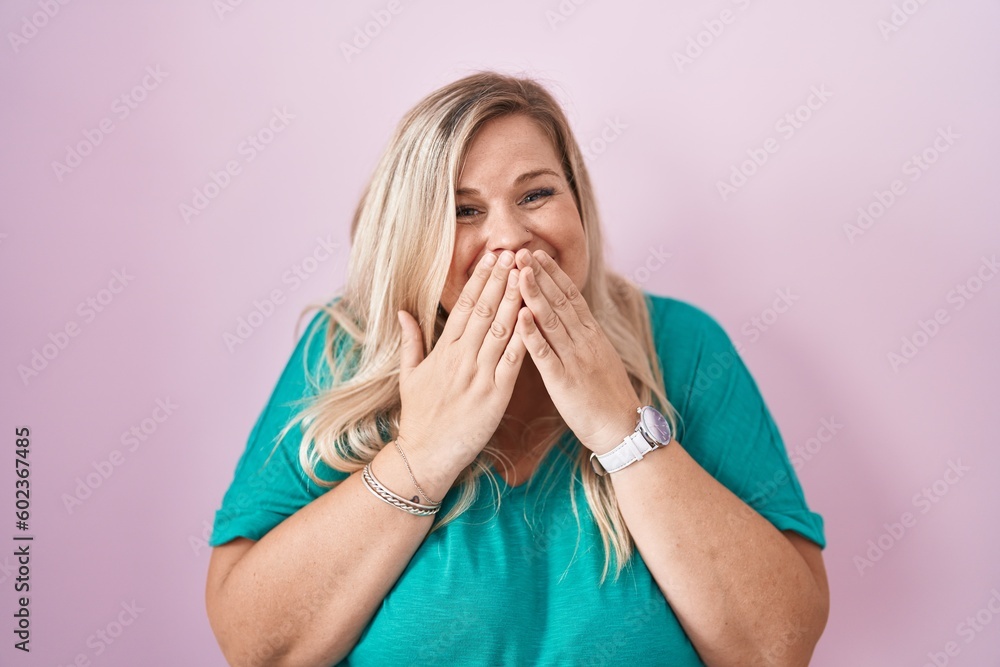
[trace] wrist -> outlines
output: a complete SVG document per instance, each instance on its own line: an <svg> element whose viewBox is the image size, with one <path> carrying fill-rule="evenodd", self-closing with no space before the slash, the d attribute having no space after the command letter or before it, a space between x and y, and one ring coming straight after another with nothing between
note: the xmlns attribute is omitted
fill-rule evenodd
<svg viewBox="0 0 1000 667"><path fill-rule="evenodd" d="M420 496L425 495L434 502L440 502L451 488L463 468L455 465L448 465L442 456L404 437L399 437L385 445L383 451L390 450L396 465L402 468L405 481L403 488L407 490L405 496L410 497L411 493ZM425 502L426 498L417 502Z"/></svg>
<svg viewBox="0 0 1000 667"><path fill-rule="evenodd" d="M649 453L657 449L666 447L672 441L672 429L665 417L654 406L645 406L637 409L637 423L632 433L623 438L619 445L603 453L594 452L589 457L596 473L600 476L618 471L640 460Z"/></svg>
<svg viewBox="0 0 1000 667"><path fill-rule="evenodd" d="M421 504L428 504L415 487L403 459L395 447L393 441L387 442L371 462L371 471L381 484L394 493L414 503ZM447 489L441 490L435 485L417 477L418 482L424 490L434 501L438 501L447 493Z"/></svg>
<svg viewBox="0 0 1000 667"><path fill-rule="evenodd" d="M633 404L624 409L616 411L620 418L604 429L605 435L591 439L584 445L597 455L603 455L617 447L630 435L636 430L638 410L642 405L637 399Z"/></svg>

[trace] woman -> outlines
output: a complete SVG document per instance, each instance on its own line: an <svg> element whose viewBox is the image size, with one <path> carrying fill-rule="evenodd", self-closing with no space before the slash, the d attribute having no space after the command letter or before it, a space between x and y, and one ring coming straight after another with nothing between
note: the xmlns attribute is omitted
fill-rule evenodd
<svg viewBox="0 0 1000 667"><path fill-rule="evenodd" d="M581 152L555 99L534 81L485 71L436 90L405 116L377 168L355 214L347 284L311 321L257 423L215 521L206 595L211 624L227 660L236 665L703 665L806 665L826 622L828 606L822 518L809 510L773 420L753 380L720 325L695 306L644 292L606 268L598 213Z"/></svg>

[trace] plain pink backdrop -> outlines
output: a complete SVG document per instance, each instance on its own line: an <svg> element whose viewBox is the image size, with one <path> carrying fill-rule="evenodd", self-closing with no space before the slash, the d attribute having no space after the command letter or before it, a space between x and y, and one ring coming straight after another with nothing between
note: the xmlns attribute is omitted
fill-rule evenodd
<svg viewBox="0 0 1000 667"><path fill-rule="evenodd" d="M994 665L1000 655L1000 619L986 607L1000 583L998 408L1000 282L983 263L1000 252L997 161L1000 64L997 2L731 2L653 4L636 2L407 2L322 2L45 3L16 0L1 7L0 282L3 292L3 427L8 448L0 478L0 542L14 544L14 426L32 428L31 654L13 650L13 547L0 546L0 664L67 665L80 654L99 665L223 665L203 605L207 530L249 432L294 344L300 308L333 295L344 281L350 214L400 115L431 90L480 67L535 74L551 84L589 153L612 265L651 291L692 302L715 316L740 346L792 453L809 454L798 472L810 505L825 517L832 613L813 665L921 665L955 641L948 665ZM277 289L283 301L232 351L223 337ZM180 212L232 160L240 171L188 222ZM19 369L72 322L79 328L38 374L22 379ZM65 499L118 449L122 458L85 500L67 510ZM111 645L93 639L132 601L142 610ZM844 229L879 198L892 204L852 242ZM343 48L373 19L392 18L355 54ZM753 174L724 200L717 187L735 168ZM145 422L147 432L132 452L120 437ZM867 568L857 564L879 540L888 549ZM889 353L903 354L905 336L917 353L893 368ZM817 440L824 418L842 424L831 439ZM792 305L772 318L778 291L793 294ZM162 423L152 421L158 400L176 405ZM652 272L642 269L655 250L670 259ZM907 513L912 525L895 538L887 530ZM257 133L274 140L258 151L243 142ZM969 633L961 624L978 612L987 625ZM936 160L921 171L911 160L925 152ZM69 148L89 153L63 170ZM969 470L942 482L952 462ZM799 113L794 133L779 120ZM958 299L957 284L979 291ZM925 487L936 502L918 500Z"/></svg>

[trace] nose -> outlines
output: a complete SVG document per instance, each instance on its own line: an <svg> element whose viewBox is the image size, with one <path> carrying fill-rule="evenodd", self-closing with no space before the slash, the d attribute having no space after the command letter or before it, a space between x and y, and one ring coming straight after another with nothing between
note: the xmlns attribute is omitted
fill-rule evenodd
<svg viewBox="0 0 1000 667"><path fill-rule="evenodd" d="M507 249L516 254L519 249L526 246L533 237L528 221L517 211L501 211L493 210L487 220L488 230L487 247L498 256L503 250Z"/></svg>

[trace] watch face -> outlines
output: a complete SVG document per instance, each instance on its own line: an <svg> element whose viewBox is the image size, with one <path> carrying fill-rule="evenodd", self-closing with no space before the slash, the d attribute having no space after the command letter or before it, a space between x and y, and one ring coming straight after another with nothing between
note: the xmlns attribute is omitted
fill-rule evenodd
<svg viewBox="0 0 1000 667"><path fill-rule="evenodd" d="M647 435L656 442L662 445L669 443L671 436L670 428L669 424L660 412L651 406L647 406L642 409L640 420L641 426Z"/></svg>

